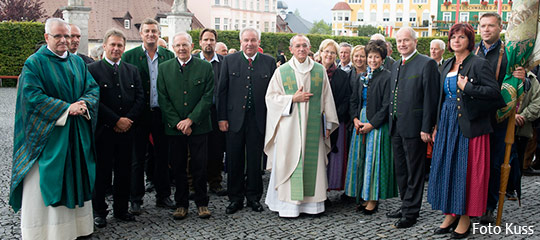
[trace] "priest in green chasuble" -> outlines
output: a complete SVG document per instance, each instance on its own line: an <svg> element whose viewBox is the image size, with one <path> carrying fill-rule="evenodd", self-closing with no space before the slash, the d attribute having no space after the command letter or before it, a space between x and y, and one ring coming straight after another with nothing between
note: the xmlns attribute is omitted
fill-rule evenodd
<svg viewBox="0 0 540 240"><path fill-rule="evenodd" d="M47 45L43 46L26 60L19 79L15 118L13 160L9 203L15 211L21 210L21 227L22 239L73 239L91 234L93 230L93 222L91 198L95 179L95 161L94 130L96 125L99 88L81 58L68 52L70 37L70 27L63 19L51 18L46 21L44 35Z"/></svg>
<svg viewBox="0 0 540 240"><path fill-rule="evenodd" d="M297 35L290 39L290 50L293 55L292 59L278 68L270 81L266 95L266 103L268 111L264 146L264 150L268 157L267 169L271 170L271 175L265 203L271 211L278 212L280 217L298 217L300 213L317 214L324 212L324 203L326 199L327 181L326 171L327 155L330 151L330 133L338 127L339 123L328 78L324 67L308 57L310 49L310 43L308 38L302 35Z"/></svg>

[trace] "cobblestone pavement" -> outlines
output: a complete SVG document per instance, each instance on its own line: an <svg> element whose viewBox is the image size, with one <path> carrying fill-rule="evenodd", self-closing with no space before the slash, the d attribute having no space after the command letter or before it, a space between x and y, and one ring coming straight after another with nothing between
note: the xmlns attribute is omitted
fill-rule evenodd
<svg viewBox="0 0 540 240"><path fill-rule="evenodd" d="M89 239L448 239L449 235L435 236L431 233L442 221L444 217L439 211L434 211L425 200L425 195L420 218L415 226L406 230L392 228L394 220L386 218L385 213L398 208L399 199L381 200L379 211L371 216L365 216L355 211L355 203L340 201L341 192L332 191L328 194L333 203L324 214L317 216L303 215L295 219L282 219L266 208L262 213L253 212L248 207L232 215L225 214L225 209L228 204L227 198L210 195L209 209L213 212L211 219L198 219L195 204L191 202L187 220L174 221L171 215L171 211L155 207L155 197L153 193L145 195L143 208L144 212L135 222L120 222L109 215L107 228L96 229ZM8 204L8 200L11 164L13 125L16 90L12 88L0 88L0 239L20 239L20 213L14 213ZM479 234L470 235L470 239L540 239L540 213L540 177L523 177L523 198L521 208L515 201L505 201L503 222L517 226L532 226L533 235L507 235L504 227L499 235ZM264 176L265 186L269 175L267 172Z"/></svg>

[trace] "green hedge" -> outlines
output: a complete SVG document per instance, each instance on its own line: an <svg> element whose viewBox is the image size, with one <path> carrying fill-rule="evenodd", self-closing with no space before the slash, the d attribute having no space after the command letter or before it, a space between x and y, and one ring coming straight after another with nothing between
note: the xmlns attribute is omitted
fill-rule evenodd
<svg viewBox="0 0 540 240"><path fill-rule="evenodd" d="M284 51L290 60L291 55L288 49L289 45L289 39L296 34L288 33L262 33L261 46L264 50L264 53L274 56L277 55L278 50ZM306 36L309 38L312 46L311 51L316 52L321 42L325 39L330 38L339 43L343 42L347 42L353 46L361 44L364 45L368 43L370 37L363 37L357 36L353 37L341 36L335 36L315 34L307 34ZM218 31L218 41L223 42L230 48L240 49L240 44L238 38L239 31ZM430 42L434 39L440 39L447 43L448 43L448 37L423 37L418 39L418 44L417 48L420 53L425 54L429 56ZM199 36L200 30L194 30L190 32L195 44L195 49L200 49L199 43ZM395 59L399 59L400 55L397 51L395 38L385 38L392 43L394 50L392 56ZM446 50L444 56L445 59L452 57L453 54ZM474 42L479 42L481 39L478 34ZM503 35L501 39L505 39Z"/></svg>
<svg viewBox="0 0 540 240"><path fill-rule="evenodd" d="M0 75L15 76L19 75L26 59L32 54L33 54L37 43L44 40L43 33L44 35L44 24L35 22L0 22ZM16 86L16 80L3 80L3 86Z"/></svg>

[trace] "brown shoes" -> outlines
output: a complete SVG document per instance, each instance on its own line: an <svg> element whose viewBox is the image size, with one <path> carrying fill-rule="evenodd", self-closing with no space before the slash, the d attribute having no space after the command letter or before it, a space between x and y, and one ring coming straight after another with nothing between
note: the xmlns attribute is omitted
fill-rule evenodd
<svg viewBox="0 0 540 240"><path fill-rule="evenodd" d="M199 218L205 219L210 217L211 216L211 212L209 210L207 206L200 206L202 207L198 207L198 214Z"/></svg>
<svg viewBox="0 0 540 240"><path fill-rule="evenodd" d="M186 217L188 213L186 208L185 208L182 207L178 208L174 211L172 215L175 220L180 220L186 218Z"/></svg>

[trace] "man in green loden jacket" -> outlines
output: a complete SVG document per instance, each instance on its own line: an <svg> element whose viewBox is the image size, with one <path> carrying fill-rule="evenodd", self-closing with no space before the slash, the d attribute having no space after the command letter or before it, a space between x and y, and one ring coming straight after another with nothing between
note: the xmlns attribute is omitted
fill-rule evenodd
<svg viewBox="0 0 540 240"><path fill-rule="evenodd" d="M203 60L190 56L193 45L191 36L183 31L173 36L173 48L178 58L169 60L159 66L159 71L157 83L159 105L160 105L165 125L165 133L169 138L170 156L174 171L176 186L175 199L177 208L173 215L174 219L182 219L186 217L189 204L188 199L189 192L186 169L187 168L188 148L191 157L190 162L190 172L193 177L193 187L195 191L195 202L198 208L198 214L200 218L208 218L211 214L208 208L207 183L207 163L208 133L212 131L210 109L212 102L214 83L214 76L211 64Z"/></svg>

